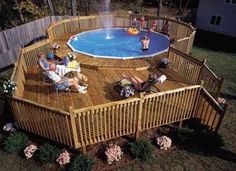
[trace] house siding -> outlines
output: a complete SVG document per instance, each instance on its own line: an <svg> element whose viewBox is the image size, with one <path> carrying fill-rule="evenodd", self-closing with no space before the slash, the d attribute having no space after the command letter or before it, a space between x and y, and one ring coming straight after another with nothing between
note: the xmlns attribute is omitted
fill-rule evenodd
<svg viewBox="0 0 236 171"><path fill-rule="evenodd" d="M196 27L203 30L210 31L227 35L231 36L236 37L236 4L224 4L225 0L199 0L199 4L198 9L196 23ZM211 16L222 16L222 19L220 25L216 25L210 24Z"/></svg>

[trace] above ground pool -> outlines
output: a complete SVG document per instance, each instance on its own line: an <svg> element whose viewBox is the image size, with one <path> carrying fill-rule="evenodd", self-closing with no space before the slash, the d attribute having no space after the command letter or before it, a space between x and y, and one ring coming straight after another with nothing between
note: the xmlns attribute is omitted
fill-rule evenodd
<svg viewBox="0 0 236 171"><path fill-rule="evenodd" d="M167 51L168 51L169 43L170 42L168 37L164 35L154 32L149 33L145 31L141 31L138 35L132 35L128 34L126 30L122 28L113 28L111 29L98 29L80 33L70 38L67 43L70 48L75 52L85 54L93 57L104 58L125 59L138 58L151 57ZM143 52L142 47L141 38L146 35L150 40L149 49L144 51Z"/></svg>

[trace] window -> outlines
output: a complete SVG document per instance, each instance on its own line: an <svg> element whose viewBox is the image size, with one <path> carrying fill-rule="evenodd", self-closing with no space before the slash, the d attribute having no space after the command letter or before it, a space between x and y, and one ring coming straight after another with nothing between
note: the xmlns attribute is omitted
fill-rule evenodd
<svg viewBox="0 0 236 171"><path fill-rule="evenodd" d="M236 0L225 0L225 4L236 4Z"/></svg>
<svg viewBox="0 0 236 171"><path fill-rule="evenodd" d="M222 18L222 16L211 16L210 24L215 25L220 25Z"/></svg>

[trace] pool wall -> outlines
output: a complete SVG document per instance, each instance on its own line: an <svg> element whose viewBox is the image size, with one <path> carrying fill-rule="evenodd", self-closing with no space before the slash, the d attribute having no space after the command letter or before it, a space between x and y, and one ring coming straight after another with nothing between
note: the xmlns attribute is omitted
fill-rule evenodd
<svg viewBox="0 0 236 171"><path fill-rule="evenodd" d="M164 17L157 17L145 16L145 20L144 28L148 28L151 27L154 20L157 20L159 31L162 27L164 22L167 21L169 22L169 27L170 27L169 31L170 37L174 39L175 43L170 46L173 47L185 53L190 53L192 48L196 30L191 24L184 23L184 22ZM48 36L51 42L54 42L63 37L68 36L74 35L81 32L91 30L102 28L103 28L101 18L103 17L99 16L83 16L85 17L80 17L76 18L63 20L53 23L47 30ZM109 16L113 18L113 25L112 27L116 28L120 27L121 28L127 28L130 24L130 20L129 16ZM139 19L139 16L136 17Z"/></svg>

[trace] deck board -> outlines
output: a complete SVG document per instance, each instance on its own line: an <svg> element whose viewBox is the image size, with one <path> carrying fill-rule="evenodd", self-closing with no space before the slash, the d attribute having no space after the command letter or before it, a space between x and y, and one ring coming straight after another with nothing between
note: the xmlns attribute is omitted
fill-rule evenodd
<svg viewBox="0 0 236 171"><path fill-rule="evenodd" d="M116 82L122 79L122 74L135 75L139 77L145 81L148 77L150 71L155 72L159 74L164 74L167 76L167 80L162 84L156 84L155 86L159 91L163 91L170 90L190 85L188 81L181 77L175 72L169 69L158 69L158 70L154 67L162 57L166 57L167 53L164 53L157 56L150 58L132 59L128 60L106 59L96 58L90 57L86 55L81 54L77 54L76 60L78 60L81 66L81 72L87 76L89 80L88 83L89 85L87 94L82 94L78 93L75 89L71 91L71 95L68 94L68 92L61 92L57 100L56 93L52 84L48 82L44 83L41 73L37 67L29 68L26 74L26 80L25 85L24 98L46 105L67 111L69 111L69 107L71 106L75 109L83 108L115 101L120 100L119 94L113 88ZM57 55L62 58L69 52L71 51L66 43L70 35L64 35L60 39L53 41L60 44L61 48L58 50Z"/></svg>
<svg viewBox="0 0 236 171"><path fill-rule="evenodd" d="M61 109L67 111L69 110L69 106L71 106L75 109L93 106L110 102L116 101L121 99L118 94L113 88L116 82L122 79L122 74L135 75L139 77L143 80L147 79L150 72L147 70L137 71L125 70L119 71L115 70L97 70L86 68L81 68L82 72L89 78L88 85L89 83L88 92L85 94L80 94L74 89L71 90L71 96L66 92L60 92L57 101L56 97L56 93L52 84L48 82L44 83L38 68L30 68L26 76L26 81L25 86L26 88L24 92L24 98L35 101L42 104ZM177 80L177 76L172 75L172 77L168 76L166 81L162 84L156 84L155 87L160 91L170 90L190 85L189 84L183 83L182 80ZM162 72L158 70L154 70L154 72L163 73L163 70Z"/></svg>

